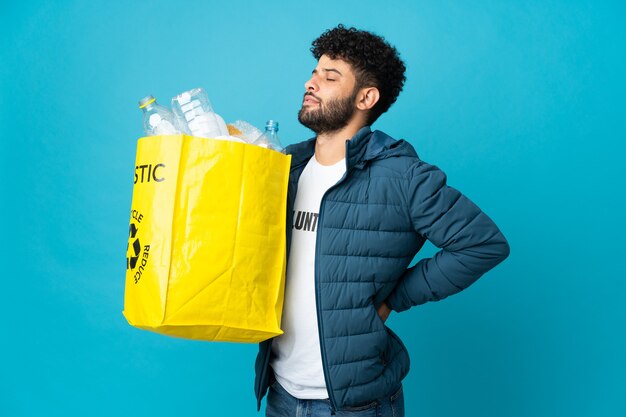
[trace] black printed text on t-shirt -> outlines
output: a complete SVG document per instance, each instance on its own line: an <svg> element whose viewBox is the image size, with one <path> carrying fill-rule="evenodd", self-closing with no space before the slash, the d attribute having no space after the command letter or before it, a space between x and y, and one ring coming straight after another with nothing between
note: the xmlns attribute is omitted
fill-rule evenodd
<svg viewBox="0 0 626 417"><path fill-rule="evenodd" d="M318 213L302 211L294 212L294 228L298 230L308 231L315 232L317 223Z"/></svg>

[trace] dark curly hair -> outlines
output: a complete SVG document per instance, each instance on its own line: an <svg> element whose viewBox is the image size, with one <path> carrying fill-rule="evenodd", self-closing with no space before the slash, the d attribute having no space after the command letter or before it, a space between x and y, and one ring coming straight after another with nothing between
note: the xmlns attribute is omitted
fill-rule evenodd
<svg viewBox="0 0 626 417"><path fill-rule="evenodd" d="M404 74L406 68L396 49L392 46L382 37L366 31L358 30L353 27L347 28L340 23L337 27L326 31L312 43L311 52L318 61L322 55L326 55L333 59L341 59L351 64L355 71L357 88L374 86L380 91L380 99L369 113L367 123L371 124L393 104L402 90L406 78Z"/></svg>

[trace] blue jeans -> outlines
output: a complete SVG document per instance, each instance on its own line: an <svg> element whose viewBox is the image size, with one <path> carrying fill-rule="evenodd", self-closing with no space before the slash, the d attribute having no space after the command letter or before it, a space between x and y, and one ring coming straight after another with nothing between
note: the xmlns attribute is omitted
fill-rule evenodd
<svg viewBox="0 0 626 417"><path fill-rule="evenodd" d="M402 385L390 396L376 400L366 405L332 413L330 401L328 399L312 400L306 400L298 399L292 396L274 379L270 386L267 398L266 417L380 417L404 417L404 401Z"/></svg>

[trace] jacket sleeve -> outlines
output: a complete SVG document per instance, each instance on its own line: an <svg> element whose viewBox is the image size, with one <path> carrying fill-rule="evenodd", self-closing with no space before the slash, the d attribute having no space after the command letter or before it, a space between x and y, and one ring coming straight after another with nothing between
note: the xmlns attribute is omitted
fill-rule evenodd
<svg viewBox="0 0 626 417"><path fill-rule="evenodd" d="M413 229L440 249L433 257L420 260L416 265L406 270L386 301L389 308L399 312L429 301L437 301L465 289L485 273L505 259L509 254L509 246L505 238L493 221L462 193L446 184L446 175L436 167L419 160L407 172L405 185L406 201Z"/></svg>

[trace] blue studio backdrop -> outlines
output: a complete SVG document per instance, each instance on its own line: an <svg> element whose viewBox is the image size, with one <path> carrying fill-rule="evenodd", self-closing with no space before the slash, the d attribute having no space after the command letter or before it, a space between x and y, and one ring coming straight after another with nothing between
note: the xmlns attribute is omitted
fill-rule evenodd
<svg viewBox="0 0 626 417"><path fill-rule="evenodd" d="M625 191L626 3L622 1L391 1L299 2L205 1L4 1L0 5L0 175L1 273L0 416L256 416L252 371L257 345L200 342L173 338L131 328L122 315L127 242L136 140L142 133L138 99L150 93L166 105L177 92L204 86L217 112L228 121L244 119L260 127L268 118L279 120L284 145L312 137L296 120L305 83L316 63L309 52L310 42L324 30L341 23L377 32L398 48L408 67L406 87L394 106L373 126L412 143L422 158L447 172L449 184L461 190L495 220L511 243L511 257L468 289L448 299L391 315L389 325L403 338L411 354L412 368L404 382L408 417L626 416L626 248ZM437 249L429 245L415 259L432 255Z"/></svg>

